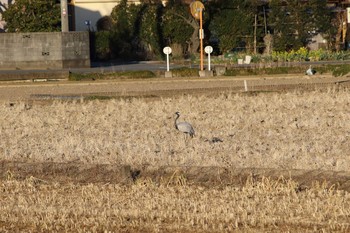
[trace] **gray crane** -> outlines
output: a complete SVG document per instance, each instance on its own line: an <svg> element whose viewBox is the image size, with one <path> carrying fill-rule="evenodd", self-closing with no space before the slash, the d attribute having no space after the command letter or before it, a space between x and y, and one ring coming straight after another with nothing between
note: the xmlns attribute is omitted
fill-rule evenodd
<svg viewBox="0 0 350 233"><path fill-rule="evenodd" d="M180 113L178 112L176 112L175 115L176 115L175 120L175 128L181 132L182 132L189 135L192 139L195 134L195 132L191 124L187 122L178 122L178 118L180 117Z"/></svg>

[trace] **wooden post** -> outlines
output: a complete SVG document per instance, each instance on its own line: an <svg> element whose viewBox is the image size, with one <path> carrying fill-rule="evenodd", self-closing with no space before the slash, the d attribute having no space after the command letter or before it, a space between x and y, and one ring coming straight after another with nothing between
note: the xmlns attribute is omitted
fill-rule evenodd
<svg viewBox="0 0 350 233"><path fill-rule="evenodd" d="M200 70L203 71L204 69L204 63L203 59L204 57L203 52L204 54L203 49L203 36L204 38L203 25L202 8L200 8L200 29L199 33L200 41Z"/></svg>

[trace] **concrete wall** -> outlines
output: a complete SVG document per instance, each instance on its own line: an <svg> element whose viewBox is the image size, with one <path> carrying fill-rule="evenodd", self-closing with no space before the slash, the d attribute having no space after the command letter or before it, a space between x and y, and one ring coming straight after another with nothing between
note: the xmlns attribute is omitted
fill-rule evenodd
<svg viewBox="0 0 350 233"><path fill-rule="evenodd" d="M77 68L90 67L90 59L89 36L89 32L64 32L40 33L0 33L0 69L50 69Z"/></svg>

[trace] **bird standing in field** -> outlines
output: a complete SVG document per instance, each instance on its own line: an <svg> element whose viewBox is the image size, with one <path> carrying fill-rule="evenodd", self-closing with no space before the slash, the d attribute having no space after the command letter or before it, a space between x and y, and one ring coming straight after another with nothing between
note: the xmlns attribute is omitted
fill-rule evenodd
<svg viewBox="0 0 350 233"><path fill-rule="evenodd" d="M181 132L182 132L189 135L192 139L195 134L195 132L191 124L187 122L178 122L178 118L180 117L180 113L178 112L176 112L175 115L176 115L175 120L175 128Z"/></svg>
<svg viewBox="0 0 350 233"><path fill-rule="evenodd" d="M310 76L310 75L314 75L316 72L316 70L312 68L312 67L310 64L308 71L307 69L306 74Z"/></svg>

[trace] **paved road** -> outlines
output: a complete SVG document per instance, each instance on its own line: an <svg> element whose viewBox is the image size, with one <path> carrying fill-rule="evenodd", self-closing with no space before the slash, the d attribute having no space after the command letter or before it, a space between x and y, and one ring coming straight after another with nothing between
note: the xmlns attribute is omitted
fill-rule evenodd
<svg viewBox="0 0 350 233"><path fill-rule="evenodd" d="M77 68L73 68L69 70L72 72L90 73L105 72L126 71L150 70L151 71L165 71L167 70L167 66L166 62L158 61L141 61L139 62L127 62L123 63L119 62L118 63L108 62L92 62L91 67L92 68L83 68L81 69ZM191 64L185 65L170 63L170 69L172 69L185 66L188 67L198 67L198 65Z"/></svg>

